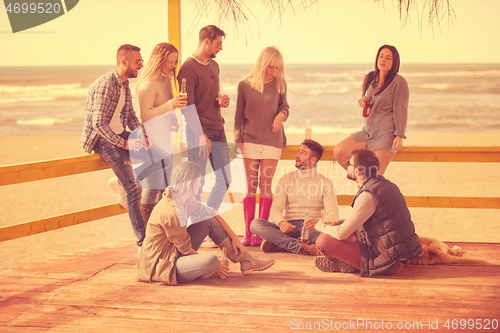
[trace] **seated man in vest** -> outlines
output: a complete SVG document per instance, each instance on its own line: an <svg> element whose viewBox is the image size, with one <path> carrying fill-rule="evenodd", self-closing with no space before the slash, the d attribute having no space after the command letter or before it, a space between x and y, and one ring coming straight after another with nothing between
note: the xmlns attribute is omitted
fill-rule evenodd
<svg viewBox="0 0 500 333"><path fill-rule="evenodd" d="M353 210L347 219L330 222L326 220L308 221L305 226L322 233L318 238L316 242L318 249L325 255L315 258L316 267L325 272L338 272L353 273L361 270L361 277L370 277L382 274L394 274L400 272L410 260L423 251L404 197L396 185L378 174L379 162L373 151L362 149L353 151L347 165L347 178L356 182L359 190L355 196L352 204Z"/></svg>
<svg viewBox="0 0 500 333"><path fill-rule="evenodd" d="M319 221L323 209L327 220L338 220L338 205L332 181L318 172L317 165L322 156L323 148L318 142L311 140L305 140L300 146L296 155L296 170L281 177L276 188L274 198L270 212L271 222L261 219L254 219L250 226L253 233L265 240L261 245L261 251L266 252L289 252L313 256L320 255L315 244L317 238L320 234L311 227L306 241L302 242L300 238L306 214L309 220Z"/></svg>

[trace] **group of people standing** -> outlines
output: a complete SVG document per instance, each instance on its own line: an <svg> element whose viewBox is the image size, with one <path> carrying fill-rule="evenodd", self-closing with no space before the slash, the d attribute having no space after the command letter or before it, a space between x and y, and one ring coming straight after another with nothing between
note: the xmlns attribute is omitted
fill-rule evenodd
<svg viewBox="0 0 500 333"><path fill-rule="evenodd" d="M334 157L360 189L353 202L354 212L345 220L340 220L333 182L318 172L316 167L323 154L323 147L316 141L306 140L301 144L296 156L296 171L283 176L279 181L273 197L271 185L282 150L287 145L283 125L289 116L283 56L276 47L267 47L261 52L253 69L238 85L233 139L242 152L248 189L243 200L245 233L242 242L217 212L231 182L230 160L221 107L228 107L230 100L220 89L218 64L214 59L221 50L225 32L211 24L200 30L198 47L175 74L179 52L172 44L161 43L156 46L137 85L137 92L142 123L137 118L132 106L128 79L136 77L143 64L139 47L123 44L118 51L116 68L94 82L89 91L84 131L81 142L86 152L96 151L117 176L112 185L115 191L123 191L126 196L126 204L139 249L137 276L140 281L152 281L175 285L218 274L223 279L230 273L214 254L196 252L207 235L234 262L239 262L244 275L270 268L274 263L273 259L260 260L251 256L244 246L260 246L263 252L289 252L316 256L316 266L323 271L361 272L362 276L399 272L422 249L403 196L395 185L382 176L395 153L402 147L406 124L409 92L406 82L399 74L399 54L393 46L384 45L378 51L374 70L366 76L359 104L364 110L365 127L335 146ZM173 146L171 132L178 131L179 123L174 109L180 109L186 121L186 137L189 162L181 163L173 172ZM206 167L209 160L215 175L215 184L205 205L200 202ZM184 95L174 96L172 81L186 90ZM129 157L143 161L141 168L133 168ZM258 218L255 219L257 188L260 196ZM306 240L300 238L303 229L309 231Z"/></svg>

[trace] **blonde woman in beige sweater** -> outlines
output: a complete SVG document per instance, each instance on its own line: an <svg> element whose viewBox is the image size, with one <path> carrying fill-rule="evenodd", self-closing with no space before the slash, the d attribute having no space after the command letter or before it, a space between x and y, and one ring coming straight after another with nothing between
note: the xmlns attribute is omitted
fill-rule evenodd
<svg viewBox="0 0 500 333"><path fill-rule="evenodd" d="M141 118L147 136L151 144L166 153L167 158L163 158L164 169L149 175L144 181L143 187L145 188L141 203L141 209L146 223L153 208L160 199L163 192L168 184L172 171L172 155L174 151L171 134L172 131L177 132L179 127L175 109L185 107L187 103L187 97L173 97L172 78L175 83L175 70L178 58L178 51L174 45L167 43L159 43L154 49L137 84L137 93L139 101Z"/></svg>

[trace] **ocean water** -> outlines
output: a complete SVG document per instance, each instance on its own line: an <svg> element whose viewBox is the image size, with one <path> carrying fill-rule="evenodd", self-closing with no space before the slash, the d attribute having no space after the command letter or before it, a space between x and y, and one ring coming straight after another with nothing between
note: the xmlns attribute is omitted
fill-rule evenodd
<svg viewBox="0 0 500 333"><path fill-rule="evenodd" d="M402 64L400 73L409 83L410 96L407 132L471 132L500 131L500 64L485 65L408 65ZM0 135L55 133L82 133L86 97L89 86L96 78L110 71L112 67L91 67L0 68ZM320 65L285 65L285 75L288 85L288 99L290 106L290 116L285 125L286 133L303 133L307 118L311 120L313 133L351 133L362 128L363 124L361 109L357 104L364 75L373 68L372 64L349 65L335 64ZM232 131L238 82L251 70L252 65L221 65L221 83L225 92L230 96L232 103L229 108L222 110L226 122L226 131ZM139 112L134 90L137 80L132 78L131 83L135 108Z"/></svg>

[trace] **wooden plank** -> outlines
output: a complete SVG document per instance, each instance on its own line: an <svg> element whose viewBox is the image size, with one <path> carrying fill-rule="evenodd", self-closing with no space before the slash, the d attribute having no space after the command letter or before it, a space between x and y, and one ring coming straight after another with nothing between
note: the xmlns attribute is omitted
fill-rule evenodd
<svg viewBox="0 0 500 333"><path fill-rule="evenodd" d="M394 156L393 161L406 162L500 162L500 147L404 147ZM283 160L293 160L300 145L289 145L283 150L281 158ZM331 156L335 146L323 146L324 150L323 160L328 160Z"/></svg>
<svg viewBox="0 0 500 333"><path fill-rule="evenodd" d="M91 221L124 213L127 211L117 203L93 208L87 209L62 215L17 224L0 228L0 242L35 234L58 229Z"/></svg>
<svg viewBox="0 0 500 333"><path fill-rule="evenodd" d="M109 166L96 154L89 154L85 155L37 162L3 166L0 167L0 186L27 182L52 178L107 169Z"/></svg>
<svg viewBox="0 0 500 333"><path fill-rule="evenodd" d="M223 281L215 277L173 287L135 282L135 266L137 255L129 239L110 246L79 252L10 271L8 277L0 276L0 306L4 305L0 319L0 331L5 332L29 332L39 330L55 332L120 332L157 331L160 326L176 332L247 332L275 332L290 331L291 319L304 323L313 323L326 319L337 322L361 319L366 321L391 323L393 328L399 322L422 323L421 328L406 328L407 332L427 331L429 320L439 321L439 330L445 331L444 324L446 320L498 318L500 313L497 303L500 292L500 266L459 266L455 265L423 266L409 266L398 275L371 279L361 277L357 274L322 273L313 266L314 257L282 253L265 254L252 247L247 248L256 258L273 257L278 261L271 269L244 277L238 271L238 264L230 264L235 275ZM483 259L500 248L500 244L458 243L467 253ZM46 276L51 269L57 272L52 277L66 279L59 271L86 276L79 281L50 282L47 278L40 279L40 287L36 286L37 276ZM24 287L16 286L9 292L9 286L15 286L14 276L24 276ZM217 249L203 248L202 252L218 254ZM342 331L371 331L361 327Z"/></svg>
<svg viewBox="0 0 500 333"><path fill-rule="evenodd" d="M500 198L490 197L444 197L422 196L405 196L406 202L408 207L440 208L465 208L488 209L500 209ZM338 205L343 205L350 206L354 197L353 195L337 195Z"/></svg>
<svg viewBox="0 0 500 333"><path fill-rule="evenodd" d="M0 186L64 176L100 170L110 168L107 164L103 162L97 154L87 154L87 155L14 165L0 167ZM393 161L420 162L500 162L500 147L403 147L394 157ZM291 145L283 150L282 157L283 160L294 160L298 145ZM334 146L325 146L325 151L332 151Z"/></svg>

